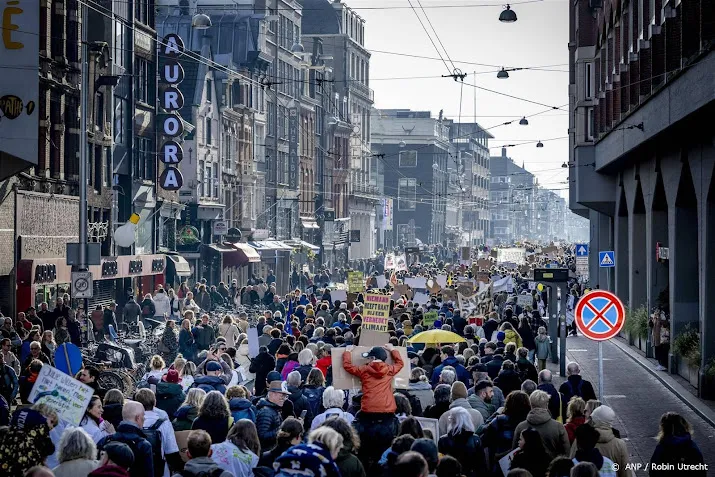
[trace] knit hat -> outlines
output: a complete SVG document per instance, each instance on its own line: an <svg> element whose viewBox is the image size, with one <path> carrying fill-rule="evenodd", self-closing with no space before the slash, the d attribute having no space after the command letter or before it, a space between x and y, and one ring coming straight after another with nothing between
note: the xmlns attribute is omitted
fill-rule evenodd
<svg viewBox="0 0 715 477"><path fill-rule="evenodd" d="M209 361L206 365L206 371L209 372L222 371L222 369L221 364L216 361Z"/></svg>
<svg viewBox="0 0 715 477"><path fill-rule="evenodd" d="M430 473L434 473L439 461L438 449L436 443L431 439L421 438L414 441L410 450L418 453L424 457L427 462Z"/></svg>
<svg viewBox="0 0 715 477"><path fill-rule="evenodd" d="M340 472L336 464L331 457L328 449L321 442L315 442L311 444L300 444L290 448L274 461L273 466L276 471L280 470L284 474L303 477L310 476L314 477L329 476L339 476Z"/></svg>
<svg viewBox="0 0 715 477"><path fill-rule="evenodd" d="M465 384L459 381L457 381L452 384L451 391L451 400L453 401L457 399L466 399L468 395L467 390Z"/></svg>
<svg viewBox="0 0 715 477"><path fill-rule="evenodd" d="M128 470L133 464L135 459L134 454L130 447L126 444L121 442L114 441L104 445L103 450L109 459L118 466Z"/></svg>
<svg viewBox="0 0 715 477"><path fill-rule="evenodd" d="M611 407L604 405L602 405L597 408L591 413L591 418L595 425L602 424L610 427L616 419L615 413Z"/></svg>
<svg viewBox="0 0 715 477"><path fill-rule="evenodd" d="M503 331L499 331L497 334L497 341L503 341L505 338L505 333Z"/></svg>
<svg viewBox="0 0 715 477"><path fill-rule="evenodd" d="M267 376L266 380L269 382L278 381L280 381L282 378L280 373L276 371L270 371Z"/></svg>
<svg viewBox="0 0 715 477"><path fill-rule="evenodd" d="M180 380L178 371L175 369L169 369L166 375L164 375L163 380L164 381L168 383L179 383L179 379Z"/></svg>

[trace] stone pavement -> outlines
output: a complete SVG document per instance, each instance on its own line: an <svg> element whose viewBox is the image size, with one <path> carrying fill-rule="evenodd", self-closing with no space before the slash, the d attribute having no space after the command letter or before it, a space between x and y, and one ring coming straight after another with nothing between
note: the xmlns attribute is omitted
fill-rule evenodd
<svg viewBox="0 0 715 477"><path fill-rule="evenodd" d="M675 394L678 390L677 386L667 386L637 362L638 357L624 351L625 342L604 342L603 348L604 362L604 402L613 408L619 421L613 426L620 430L622 437L628 445L631 462L645 465L649 461L655 447L659 420L662 414L669 411L680 413L692 425L694 439L703 453L705 461L709 466L708 475L715 475L715 428ZM574 361L579 363L584 378L591 382L598 395L598 347L597 343L581 336L567 338L567 362ZM549 367L554 373L554 382L560 384L564 380L558 376L558 364L549 363ZM634 473L639 477L648 475L642 470ZM649 366L650 362L642 358Z"/></svg>

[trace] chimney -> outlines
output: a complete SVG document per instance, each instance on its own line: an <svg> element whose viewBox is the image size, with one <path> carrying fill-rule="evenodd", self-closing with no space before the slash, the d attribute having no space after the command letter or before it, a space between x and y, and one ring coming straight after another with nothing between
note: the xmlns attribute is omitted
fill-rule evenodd
<svg viewBox="0 0 715 477"><path fill-rule="evenodd" d="M505 152L507 151L506 147L503 147L502 150L502 157L505 158L507 157L507 153Z"/></svg>

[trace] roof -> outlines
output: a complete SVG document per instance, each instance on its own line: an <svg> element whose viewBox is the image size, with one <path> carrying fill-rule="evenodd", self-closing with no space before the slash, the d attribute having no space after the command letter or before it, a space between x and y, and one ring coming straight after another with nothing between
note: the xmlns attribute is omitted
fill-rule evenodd
<svg viewBox="0 0 715 477"><path fill-rule="evenodd" d="M299 0L303 6L303 10L307 13L302 17L301 26L301 32L305 35L336 34L342 34L341 27L342 22L341 19L342 9L335 8L332 3L327 0Z"/></svg>

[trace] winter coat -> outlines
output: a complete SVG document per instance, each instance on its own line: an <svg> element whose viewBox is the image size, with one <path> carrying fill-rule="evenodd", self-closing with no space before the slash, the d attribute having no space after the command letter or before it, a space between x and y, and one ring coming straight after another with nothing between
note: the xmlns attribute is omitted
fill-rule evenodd
<svg viewBox="0 0 715 477"><path fill-rule="evenodd" d="M268 347L268 352L273 356L275 356L278 350L283 343L283 340L279 338L274 338L269 342Z"/></svg>
<svg viewBox="0 0 715 477"><path fill-rule="evenodd" d="M552 418L548 409L535 408L528 412L526 420L518 425L515 430L512 444L512 448L516 448L522 431L529 428L534 428L540 435L543 441L544 446L550 457L552 459L560 455L568 455L571 448L567 433L563 425Z"/></svg>
<svg viewBox="0 0 715 477"><path fill-rule="evenodd" d="M520 448L514 455L510 465L510 469L520 468L529 471L532 476L537 477L544 477L549 465L550 461L548 456L541 453L537 454L533 452L529 453L523 451Z"/></svg>
<svg viewBox="0 0 715 477"><path fill-rule="evenodd" d="M210 324L204 325L197 327L198 332L198 336L196 338L196 343L199 350L207 350L215 342L216 336L214 328Z"/></svg>
<svg viewBox="0 0 715 477"><path fill-rule="evenodd" d="M162 293L156 293L156 295L153 299L154 301L155 312L155 316L163 319L164 316L170 316L171 312L170 299L166 293L160 292Z"/></svg>
<svg viewBox="0 0 715 477"><path fill-rule="evenodd" d="M703 456L698 446L691 438L690 433L683 436L665 436L657 445L650 460L651 468L649 475L652 477L671 476L684 477L689 476L706 477L707 470L694 471L690 470L677 471L678 464L687 464L692 465L703 464ZM670 464L674 465L676 470L672 471L653 470L653 464Z"/></svg>
<svg viewBox="0 0 715 477"><path fill-rule="evenodd" d="M492 319L490 319L486 321L486 322L483 326L484 334L485 332L485 337L489 337L486 339L489 339L496 330L498 328L499 324L496 320Z"/></svg>
<svg viewBox="0 0 715 477"><path fill-rule="evenodd" d="M465 386L469 387L469 383L471 379L471 374L467 371L465 367L460 364L456 357L451 356L442 361L441 365L437 366L434 370L432 376L431 383L434 388L439 382L439 378L441 373L445 366L450 366L454 368L457 375L457 379L465 384Z"/></svg>
<svg viewBox="0 0 715 477"><path fill-rule="evenodd" d="M523 346L523 342L521 337L513 330L507 330L503 333L505 333L504 343L506 344L511 342L516 344L518 349L519 348Z"/></svg>
<svg viewBox="0 0 715 477"><path fill-rule="evenodd" d="M471 394L468 398L468 402L473 409L479 411L485 421L492 415L494 411L494 407L491 403L487 403L480 397L475 394Z"/></svg>
<svg viewBox="0 0 715 477"><path fill-rule="evenodd" d="M216 462L210 457L199 457L190 460L184 465L184 469L180 472L172 475L175 477L233 477L233 474L224 470L224 471L216 475L212 473L219 468Z"/></svg>
<svg viewBox="0 0 715 477"><path fill-rule="evenodd" d="M293 386L288 386L287 390L291 393L289 396L289 400L292 402L295 416L299 418L303 411L307 411L305 419L306 424L308 424L312 421L314 415L311 410L307 398L304 396L301 388ZM309 428L309 425L305 426Z"/></svg>
<svg viewBox="0 0 715 477"><path fill-rule="evenodd" d="M233 423L233 419L230 415L228 418L222 417L208 417L199 415L192 423L192 430L205 430L211 437L211 443L220 443L225 441L229 430Z"/></svg>
<svg viewBox="0 0 715 477"><path fill-rule="evenodd" d="M235 422L241 419L248 419L255 423L256 421L256 408L248 399L242 398L231 398L229 402L229 406L231 414Z"/></svg>
<svg viewBox="0 0 715 477"><path fill-rule="evenodd" d="M163 352L161 353L164 358L166 362L170 363L174 361L177 355L178 351L178 338L177 334L175 330L167 326L164 330L161 339L161 344L163 347Z"/></svg>
<svg viewBox="0 0 715 477"><path fill-rule="evenodd" d="M341 449L335 462L340 472L341 477L366 477L366 473L362 464L356 455L348 448L344 445Z"/></svg>
<svg viewBox="0 0 715 477"><path fill-rule="evenodd" d="M156 314L156 309L154 301L149 298L147 298L142 301L140 305L141 309L141 314L143 318L153 318Z"/></svg>
<svg viewBox="0 0 715 477"><path fill-rule="evenodd" d="M513 449L513 442L516 434L515 429L521 424L515 419L505 414L499 414L486 425L482 433L482 442L485 448L489 449L490 462L494 463L493 467L498 468L498 460Z"/></svg>
<svg viewBox="0 0 715 477"><path fill-rule="evenodd" d="M219 391L221 394L225 394L226 388L224 381L218 376L196 376L192 387L203 389L207 393L214 390Z"/></svg>
<svg viewBox="0 0 715 477"><path fill-rule="evenodd" d="M138 303L133 299L129 299L125 304L122 311L124 323L135 323L137 322L142 310Z"/></svg>
<svg viewBox="0 0 715 477"><path fill-rule="evenodd" d="M547 335L538 335L535 339L536 354L535 354L537 359L547 360L551 358L551 338Z"/></svg>
<svg viewBox="0 0 715 477"><path fill-rule="evenodd" d="M75 460L65 461L58 466L52 469L55 477L83 477L98 468L99 464L98 460L80 459L73 459Z"/></svg>
<svg viewBox="0 0 715 477"><path fill-rule="evenodd" d="M538 382L538 374L536 369L534 365L528 359L524 358L520 358L515 362L516 368L522 380L530 379L535 382Z"/></svg>
<svg viewBox="0 0 715 477"><path fill-rule="evenodd" d="M120 423L122 419L122 413L123 405L118 403L112 404L104 404L103 409L102 418L112 424L116 429Z"/></svg>
<svg viewBox="0 0 715 477"><path fill-rule="evenodd" d="M249 372L255 374L255 395L261 395L265 393L267 376L269 372L275 369L275 359L269 353L259 353L251 362L249 369Z"/></svg>
<svg viewBox="0 0 715 477"><path fill-rule="evenodd" d="M572 375L567 378L567 381L561 384L559 391L563 396L565 403L568 403L573 396L580 396L587 402L592 399L596 399L595 392L591 383L585 380L579 375Z"/></svg>
<svg viewBox="0 0 715 477"><path fill-rule="evenodd" d="M327 373L328 369L332 364L332 357L329 355L317 360L316 365L317 368L320 369L324 377L327 377Z"/></svg>
<svg viewBox="0 0 715 477"><path fill-rule="evenodd" d="M257 406L256 425L258 437L262 448L269 449L275 445L278 430L282 422L281 413L281 407L264 398L259 401Z"/></svg>
<svg viewBox="0 0 715 477"><path fill-rule="evenodd" d="M457 434L449 434L441 436L438 443L438 450L440 454L452 456L462 464L462 468L463 474L467 477L475 477L485 475L487 471L485 456L481 442L478 436L468 431L463 431Z"/></svg>
<svg viewBox="0 0 715 477"><path fill-rule="evenodd" d="M433 390L431 386L428 382L424 381L419 381L414 383L410 382L408 389L409 394L416 397L420 401L421 407L424 411L435 403Z"/></svg>
<svg viewBox="0 0 715 477"><path fill-rule="evenodd" d="M155 397L156 395L156 407L166 412L168 416L173 416L184 401L185 396L181 384L161 381L156 386Z"/></svg>
<svg viewBox="0 0 715 477"><path fill-rule="evenodd" d="M489 377L493 380L497 377L501 369L504 359L502 355L492 355L492 358L485 364L486 366Z"/></svg>
<svg viewBox="0 0 715 477"><path fill-rule="evenodd" d="M211 310L212 304L211 296L208 292L204 292L195 295L195 301L197 305L202 310L207 312Z"/></svg>
<svg viewBox="0 0 715 477"><path fill-rule="evenodd" d="M253 477L253 469L258 465L259 457L250 450L240 448L229 441L224 441L223 443L211 445L212 454L211 458L220 468L236 477Z"/></svg>
<svg viewBox="0 0 715 477"><path fill-rule="evenodd" d="M440 417L438 422L440 435L448 434L447 433L449 422L449 417L453 412L454 409L459 408L465 409L470 415L475 430L482 426L484 419L480 412L472 408L467 399L463 398L459 398L450 403L449 410Z"/></svg>
<svg viewBox="0 0 715 477"><path fill-rule="evenodd" d="M285 362L279 372L281 373L282 378L284 381L287 379L287 375L291 372L297 369L300 365L297 359L298 353L292 353L286 358ZM278 370L278 364L276 364L276 370Z"/></svg>
<svg viewBox="0 0 715 477"><path fill-rule="evenodd" d="M247 344L238 345L237 352L235 357L235 361L240 372L244 380L251 380L255 379L255 375L249 371L251 364L251 360L249 356L249 348Z"/></svg>
<svg viewBox="0 0 715 477"><path fill-rule="evenodd" d="M599 434L599 438L596 447L601 453L605 457L610 459L620 467L617 473L617 477L629 477L630 473L626 467L629 461L629 455L627 447L625 443L622 439L615 437L613 431L610 426L600 424L595 426ZM577 439L571 447L570 457L574 458L577 448L578 450ZM670 471L665 473L669 477L673 475Z"/></svg>
<svg viewBox="0 0 715 477"><path fill-rule="evenodd" d="M550 395L550 399L548 408L552 416L552 418L557 419L561 416L563 422L566 418L566 411L567 403L564 398L556 389L552 383L543 383L538 385L537 389L545 392Z"/></svg>
<svg viewBox="0 0 715 477"><path fill-rule="evenodd" d="M99 467L87 475L87 477L129 477L128 471L121 467L113 464L106 464L106 465Z"/></svg>
<svg viewBox="0 0 715 477"><path fill-rule="evenodd" d="M305 383L310 372L313 368L313 366L309 365L300 365L294 370L300 372L302 382ZM286 375L287 376L288 372Z"/></svg>
<svg viewBox="0 0 715 477"><path fill-rule="evenodd" d="M564 425L570 442L573 443L575 439L575 430L586 422L586 418L583 416L579 416L581 417L576 417L571 420Z"/></svg>
<svg viewBox="0 0 715 477"><path fill-rule="evenodd" d="M127 444L132 450L134 454L134 464L130 469L129 475L132 477L153 477L162 475L161 470L154 471L152 447L143 431L133 423L122 421L114 434L103 439L97 444L98 451L101 451L106 443L110 442L117 441Z"/></svg>
<svg viewBox="0 0 715 477"><path fill-rule="evenodd" d="M343 353L343 366L345 371L360 378L362 385L362 391L363 395L361 405L361 411L369 413L393 413L396 409L396 405L393 394L392 385L393 377L399 373L403 366L403 362L398 351L394 350L390 353L395 364L389 365L381 361L374 361L362 366L356 366L352 364L352 357L350 352Z"/></svg>
<svg viewBox="0 0 715 477"><path fill-rule="evenodd" d="M523 326L518 328L518 332L522 339L523 345L526 348L531 351L535 349L535 339L530 327L529 328L528 323L526 327Z"/></svg>
<svg viewBox="0 0 715 477"><path fill-rule="evenodd" d="M198 413L199 409L197 407L186 405L179 408L174 415L175 417L172 422L173 427L175 432L191 430L194 420L198 417Z"/></svg>
<svg viewBox="0 0 715 477"><path fill-rule="evenodd" d="M354 421L355 417L351 414L338 408L330 408L323 413L316 415L311 424L310 429L312 430L318 427L328 419L334 417L342 418L350 424Z"/></svg>
<svg viewBox="0 0 715 477"><path fill-rule="evenodd" d="M508 396L510 392L521 389L522 380L515 370L506 369L499 372L498 376L494 380L494 385L500 388L504 395Z"/></svg>
<svg viewBox="0 0 715 477"><path fill-rule="evenodd" d="M181 328L179 332L179 351L185 359L190 360L194 360L196 356L196 346L194 338L192 333L188 330Z"/></svg>
<svg viewBox="0 0 715 477"><path fill-rule="evenodd" d="M427 407L424 412L424 418L438 419L446 412L449 410L450 402L443 402L437 403Z"/></svg>
<svg viewBox="0 0 715 477"><path fill-rule="evenodd" d="M322 400L325 389L324 387L315 385L308 386L303 386L302 392L308 403L311 415L314 417L324 410L323 404Z"/></svg>
<svg viewBox="0 0 715 477"><path fill-rule="evenodd" d="M238 340L240 333L237 326L232 323L221 323L218 327L218 336L224 337L226 341L227 347L235 347L239 346Z"/></svg>

